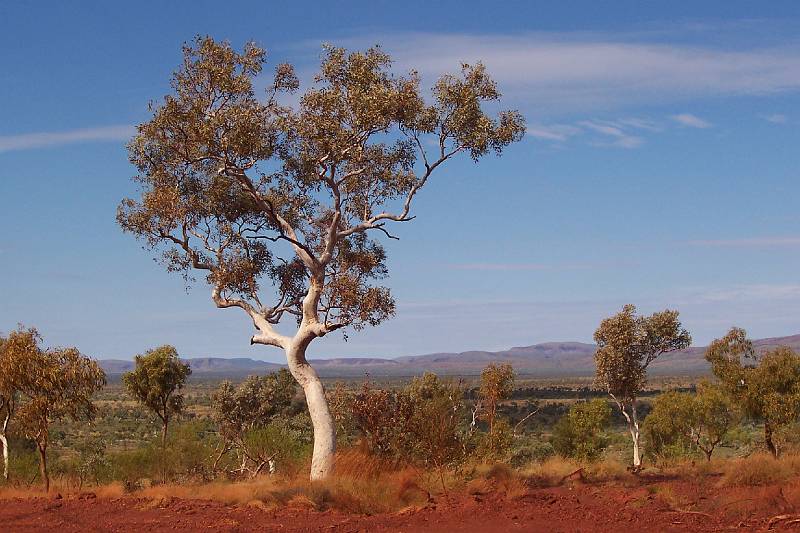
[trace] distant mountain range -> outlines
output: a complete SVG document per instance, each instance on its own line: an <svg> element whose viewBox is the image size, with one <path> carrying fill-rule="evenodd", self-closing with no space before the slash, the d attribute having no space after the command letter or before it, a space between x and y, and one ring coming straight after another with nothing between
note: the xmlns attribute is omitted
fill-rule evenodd
<svg viewBox="0 0 800 533"><path fill-rule="evenodd" d="M368 373L373 376L404 376L417 375L427 371L452 375L468 375L477 374L490 362L511 363L520 374L547 377L589 376L595 374L594 359L595 345L577 342L550 342L494 352L486 351L469 351L458 353L437 353L424 355L399 357L392 359L370 358L340 358L311 360L313 365L323 377L358 377ZM285 365L245 358L223 358L207 357L189 359L194 377L241 377L251 374L261 374L274 371ZM705 347L692 347L685 350L664 355L652 364L651 373L665 375L699 374L707 372L709 368L704 358ZM753 342L760 353L779 346L787 346L800 352L800 335L760 339ZM109 375L117 375L133 369L133 362L124 360L100 360L100 364Z"/></svg>

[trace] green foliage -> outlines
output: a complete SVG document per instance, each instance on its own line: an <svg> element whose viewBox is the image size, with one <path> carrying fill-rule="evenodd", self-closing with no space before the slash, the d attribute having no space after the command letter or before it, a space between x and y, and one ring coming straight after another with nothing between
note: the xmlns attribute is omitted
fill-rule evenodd
<svg viewBox="0 0 800 533"><path fill-rule="evenodd" d="M135 449L115 452L109 455L109 466L111 479L121 482L127 491L137 490L144 486L145 480L150 481L162 477L163 452L158 444L148 443Z"/></svg>
<svg viewBox="0 0 800 533"><path fill-rule="evenodd" d="M786 428L800 417L800 356L787 347L779 347L758 357L744 330L734 327L726 336L713 342L706 353L706 359L712 364L712 370L724 389L734 398L748 416L762 420L764 424L764 440L767 448L775 457L779 455Z"/></svg>
<svg viewBox="0 0 800 533"><path fill-rule="evenodd" d="M366 380L358 391L350 393L338 383L331 396L331 407L339 428L338 434L346 441L348 437L360 439L363 445L373 454L396 457L402 453L399 443L404 439L405 426L414 406L408 397L401 391L377 388Z"/></svg>
<svg viewBox="0 0 800 533"><path fill-rule="evenodd" d="M218 447L220 440L209 420L189 421L177 425L169 437L168 442L166 459L167 471L167 479L182 482L198 482L211 480L214 476L212 469L212 459L214 452Z"/></svg>
<svg viewBox="0 0 800 533"><path fill-rule="evenodd" d="M100 439L96 437L86 441L77 447L78 456L75 461L74 471L78 478L80 489L87 481L96 484L102 483L106 478L110 467L106 453L106 444Z"/></svg>
<svg viewBox="0 0 800 533"><path fill-rule="evenodd" d="M334 414L341 430L348 431L361 438L371 452L426 467L435 469L441 476L444 470L458 466L463 461L468 441L465 432L466 413L463 400L464 390L456 384L442 380L432 373L427 373L414 379L401 390L376 389L369 383L365 383L356 393L349 393L340 386L331 394Z"/></svg>
<svg viewBox="0 0 800 533"><path fill-rule="evenodd" d="M503 419L497 419L494 423L491 431L485 433L479 432L472 434L472 442L469 443L468 448L474 450L474 455L485 460L502 461L507 460L514 445L514 438L513 429L507 420Z"/></svg>
<svg viewBox="0 0 800 533"><path fill-rule="evenodd" d="M513 390L515 373L511 364L499 364L491 363L482 370L478 396L478 404L476 408L487 422L489 427L488 439L484 444L486 454L493 455L499 455L510 446L511 430L506 424L499 429L495 424L499 402L509 399Z"/></svg>
<svg viewBox="0 0 800 533"><path fill-rule="evenodd" d="M611 409L606 401L596 399L586 402L580 402L573 405L565 416L560 419L554 428L552 444L555 451L562 456L591 461L598 459L602 454L609 442L603 432L610 422L611 414Z"/></svg>
<svg viewBox="0 0 800 533"><path fill-rule="evenodd" d="M659 395L653 403L653 407L645 421L644 430L647 439L649 452L652 456L663 459L671 459L701 451L709 461L715 449L723 440L731 429L739 422L741 415L740 410L724 388L704 381L697 386L697 394L673 392L669 392Z"/></svg>
<svg viewBox="0 0 800 533"><path fill-rule="evenodd" d="M298 462L304 451L303 445L308 441L310 421L307 415L300 415L293 401L297 391L297 383L287 369L283 369L265 376L249 376L237 388L227 381L222 383L212 397L213 418L217 425L223 440L219 458L232 451L240 458L236 469L241 475L248 471L251 476L259 474L272 461L280 465L281 470L285 470Z"/></svg>
<svg viewBox="0 0 800 533"><path fill-rule="evenodd" d="M622 311L612 317L603 320L594 335L598 348L595 357L598 381L620 402L625 403L633 402L646 383L647 378L646 371L650 363L662 354L688 347L691 343L691 335L681 326L677 311L667 310L656 313L648 317L636 315L636 307L632 305L625 305Z"/></svg>
<svg viewBox="0 0 800 533"><path fill-rule="evenodd" d="M186 380L191 373L190 365L181 361L174 347L166 345L148 351L144 354L135 356L135 369L123 375L123 382L128 392L139 402L158 416L163 425L163 432L162 441L166 440L167 426L174 415L180 414L183 410L183 395L175 393L184 387Z"/></svg>
<svg viewBox="0 0 800 533"><path fill-rule="evenodd" d="M655 458L671 459L690 454L694 451L691 440L691 431L695 424L697 406L694 396L688 393L667 392L658 396L653 403L653 408L646 418L643 429L648 445L648 453Z"/></svg>
<svg viewBox="0 0 800 533"><path fill-rule="evenodd" d="M30 446L24 447L20 446L13 449L14 453L10 455L9 470L9 482L19 483L29 485L37 481L39 474L39 457L35 446Z"/></svg>
<svg viewBox="0 0 800 533"><path fill-rule="evenodd" d="M296 472L306 458L310 456L311 449L306 429L293 426L289 420L283 419L278 419L266 425L249 430L243 437L243 446L252 457L263 458L256 467L256 474L269 467L269 459L273 460L275 464L275 472L290 475Z"/></svg>
<svg viewBox="0 0 800 533"><path fill-rule="evenodd" d="M50 427L53 422L67 418L74 421L84 418L92 418L96 412L91 397L106 384L105 374L96 362L81 354L76 348L44 349L40 347L41 338L36 329L20 329L11 333L3 343L2 349L4 381L11 384L20 397L19 406L16 413L17 421L23 434L37 444L40 461L40 476L45 489L49 490L49 477L47 463L47 451L50 441Z"/></svg>
<svg viewBox="0 0 800 533"><path fill-rule="evenodd" d="M527 435L516 438L510 451L509 460L509 464L515 467L521 467L534 462L542 462L556 454L554 447L551 441L540 436Z"/></svg>
<svg viewBox="0 0 800 533"><path fill-rule="evenodd" d="M212 397L213 416L224 437L235 440L246 431L267 425L270 421L279 416L288 414L292 406L292 401L297 392L297 383L288 370L283 369L265 376L249 376L236 388L228 381L224 381Z"/></svg>

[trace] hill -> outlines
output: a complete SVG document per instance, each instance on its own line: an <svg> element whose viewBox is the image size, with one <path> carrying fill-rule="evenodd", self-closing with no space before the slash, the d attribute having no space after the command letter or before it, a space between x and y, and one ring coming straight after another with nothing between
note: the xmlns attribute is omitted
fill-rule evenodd
<svg viewBox="0 0 800 533"><path fill-rule="evenodd" d="M468 351L456 353L437 353L388 359L363 357L323 359L310 360L322 377L358 377L368 373L373 376L401 376L418 375L428 370L441 374L464 375L478 374L489 362L511 363L518 373L546 377L590 376L594 374L594 355L596 345L577 342L549 342L497 351ZM195 377L237 377L274 371L283 365L247 358L228 358L208 357L189 359ZM698 374L708 372L709 368L703 356L706 347L692 347L684 350L666 355L653 363L651 370L654 374L665 375ZM800 334L791 336L760 339L754 341L755 348L761 352L780 346L787 346L800 352ZM109 375L120 374L133 369L133 362L122 360L101 360L100 364Z"/></svg>

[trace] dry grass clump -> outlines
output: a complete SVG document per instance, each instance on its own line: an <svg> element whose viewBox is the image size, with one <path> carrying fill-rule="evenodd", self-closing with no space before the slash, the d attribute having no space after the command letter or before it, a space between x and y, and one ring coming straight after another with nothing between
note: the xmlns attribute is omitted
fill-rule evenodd
<svg viewBox="0 0 800 533"><path fill-rule="evenodd" d="M800 457L795 455L786 456L776 459L765 453L751 455L746 458L728 460L724 466L724 472L722 484L726 486L758 486L784 482L790 478L800 474Z"/></svg>
<svg viewBox="0 0 800 533"><path fill-rule="evenodd" d="M731 460L729 459L714 458L710 461L703 459L699 460L686 458L685 459L673 462L667 466L662 466L659 470L662 474L686 480L697 481L701 481L709 477L717 477L722 476Z"/></svg>
<svg viewBox="0 0 800 533"><path fill-rule="evenodd" d="M627 470L627 465L615 458L607 458L597 461L585 463L572 459L554 455L543 462L531 464L521 471L521 475L527 477L530 484L540 487L550 487L559 485L570 479L578 479L582 481L593 483L600 483L612 481L631 481L635 477Z"/></svg>
<svg viewBox="0 0 800 533"><path fill-rule="evenodd" d="M41 487L37 486L29 486L8 485L0 486L0 499L12 499L16 498L23 499L51 497L56 494L60 494L65 498L79 497L83 494L94 494L94 497L105 499L120 498L125 492L122 484L117 482L99 486L84 487L81 491L64 484L53 482L49 493L45 493Z"/></svg>
<svg viewBox="0 0 800 533"><path fill-rule="evenodd" d="M588 465L585 470L587 480L594 482L627 481L631 481L636 477L628 470L628 465L615 458L607 458L594 462Z"/></svg>
<svg viewBox="0 0 800 533"><path fill-rule="evenodd" d="M507 465L502 463L480 465L476 467L474 473L476 477L465 484L464 488L467 493L473 495L482 495L492 493L497 493L507 498L517 498L525 495L528 491L528 487L526 478Z"/></svg>
<svg viewBox="0 0 800 533"><path fill-rule="evenodd" d="M193 486L177 485L160 485L141 490L138 495L160 501L175 497L183 499L204 499L222 502L231 505L245 505L265 509L284 507L322 511L333 509L356 514L372 514L397 511L412 505L424 505L431 495L417 482L415 473L408 470L399 469L381 459L354 451L346 451L337 456L336 475L330 480L311 482L303 477L265 476L239 483L219 482Z"/></svg>
<svg viewBox="0 0 800 533"><path fill-rule="evenodd" d="M557 455L551 457L540 463L534 463L529 465L521 471L522 475L528 478L531 483L537 486L543 487L547 487L559 485L565 477L574 472L582 467L580 463L572 459L565 458Z"/></svg>
<svg viewBox="0 0 800 533"><path fill-rule="evenodd" d="M218 501L229 505L244 504L254 500L262 500L268 497L271 492L278 489L277 479L262 477L254 480L242 482L215 482L198 485L185 485L163 484L149 487L136 492L137 496L158 500L172 498L209 500Z"/></svg>
<svg viewBox="0 0 800 533"><path fill-rule="evenodd" d="M46 497L46 495L41 488L25 487L21 487L10 485L0 487L0 499L13 499L17 498L22 499ZM58 492L58 488L53 487L51 492Z"/></svg>

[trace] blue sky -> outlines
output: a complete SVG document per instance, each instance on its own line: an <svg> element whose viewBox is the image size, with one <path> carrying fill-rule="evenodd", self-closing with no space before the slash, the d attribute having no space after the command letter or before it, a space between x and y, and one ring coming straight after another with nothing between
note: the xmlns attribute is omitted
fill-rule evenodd
<svg viewBox="0 0 800 533"><path fill-rule="evenodd" d="M180 60L180 45L199 33L240 45L252 38L268 49L272 62L292 61L309 80L323 41L355 48L381 43L395 58L398 73L416 67L429 83L463 61L483 60L504 91L504 105L522 110L529 123L528 136L499 159L457 162L442 171L418 199L414 222L394 229L402 240L389 242L391 284L398 302L397 317L375 329L316 341L310 352L316 356L391 356L472 349L496 349L556 340L590 340L598 321L630 301L646 312L676 307L699 345L721 335L734 323L757 337L800 334L800 4L794 1L598 2L290 2L127 2L5 2L0 9L0 295L0 331L12 330L18 322L39 327L49 344L74 345L97 358L129 357L157 344L172 343L186 356L248 356L277 361L283 356L270 348L248 346L251 326L238 310L215 310L203 285L186 289L179 277L165 273L131 236L121 234L113 219L119 199L135 193L124 145L136 123L147 120L147 101L161 99Z"/></svg>

